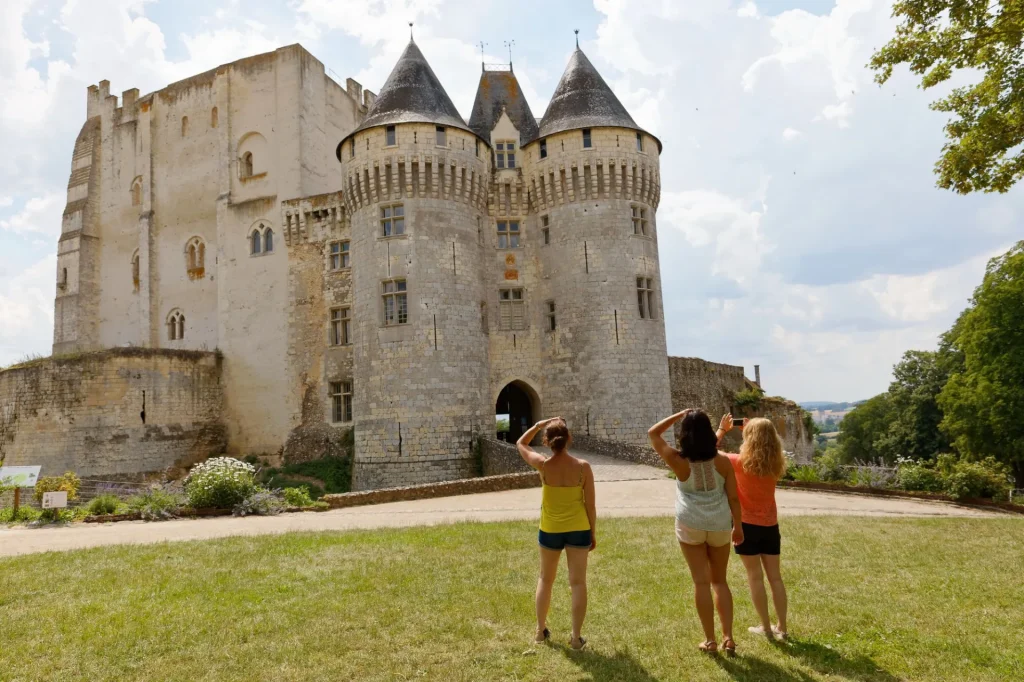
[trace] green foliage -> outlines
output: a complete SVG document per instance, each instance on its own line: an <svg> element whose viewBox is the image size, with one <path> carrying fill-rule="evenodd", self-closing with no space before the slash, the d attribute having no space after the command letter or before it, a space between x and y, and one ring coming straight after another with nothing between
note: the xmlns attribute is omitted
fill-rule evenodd
<svg viewBox="0 0 1024 682"><path fill-rule="evenodd" d="M735 409L748 409L753 410L758 408L765 393L761 388L754 387L736 392L733 397L733 404Z"/></svg>
<svg viewBox="0 0 1024 682"><path fill-rule="evenodd" d="M155 521L175 518L177 511L184 505L184 499L182 495L159 486L152 486L147 492L130 497L126 502L129 511L139 513L145 521Z"/></svg>
<svg viewBox="0 0 1024 682"><path fill-rule="evenodd" d="M20 505L16 515L13 508L14 507L0 508L0 523L22 523L33 522L39 519L41 512L40 510L26 505Z"/></svg>
<svg viewBox="0 0 1024 682"><path fill-rule="evenodd" d="M1021 45L1024 28L1024 12L1019 2L982 0L897 0L893 6L892 15L899 20L894 37L872 56L869 66L876 71L875 81L883 85L891 76L896 65L907 64L913 74L920 76L920 86L925 89L944 83L963 71L972 84L951 89L948 95L932 102L931 109L952 115L945 125L947 141L935 166L938 186L963 194L976 191L1005 192L1024 175L1024 155L1019 148L1024 141L1024 66L1021 59Z"/></svg>
<svg viewBox="0 0 1024 682"><path fill-rule="evenodd" d="M312 499L316 500L326 494L323 487L302 480L292 479L280 474L276 474L265 477L263 481L263 485L268 488L276 490L292 489L297 488L304 487L308 489Z"/></svg>
<svg viewBox="0 0 1024 682"><path fill-rule="evenodd" d="M1005 254L989 261L982 284L975 291L969 308L963 312L953 327L942 340L955 362L955 368L938 397L938 403L944 414L940 427L951 439L956 450L974 459L991 456L1013 467L1017 482L1024 483L1024 339L1024 241L1020 241Z"/></svg>
<svg viewBox="0 0 1024 682"><path fill-rule="evenodd" d="M318 460L289 464L279 469L271 468L264 471L262 481L265 486L272 489L296 488L305 486L309 489L312 499L318 499L325 494L345 493L350 491L352 474L351 459L347 457L326 457ZM310 477L322 482L322 486L298 479L289 478L289 475Z"/></svg>
<svg viewBox="0 0 1024 682"><path fill-rule="evenodd" d="M309 488L305 485L300 487L290 487L282 490L283 497L285 502L288 507L308 507L313 505L314 501L310 494Z"/></svg>
<svg viewBox="0 0 1024 682"><path fill-rule="evenodd" d="M938 352L907 351L894 368L894 378L888 389L889 424L885 432L879 435L874 444L877 456L890 463L906 457L917 460L932 459L939 453L949 449L950 443L938 427L943 416L936 399L948 379L951 368L955 361L946 349Z"/></svg>
<svg viewBox="0 0 1024 682"><path fill-rule="evenodd" d="M92 499L89 503L86 508L91 515L107 515L114 514L122 504L121 500L115 495L111 494L103 494Z"/></svg>
<svg viewBox="0 0 1024 682"><path fill-rule="evenodd" d="M496 433L505 433L509 432L510 428L510 424L509 419L497 419L496 422Z"/></svg>
<svg viewBox="0 0 1024 682"><path fill-rule="evenodd" d="M887 432L891 419L888 393L883 393L866 401L847 414L842 423L837 442L842 462L847 463L855 461L874 461L880 457L876 442L881 435Z"/></svg>
<svg viewBox="0 0 1024 682"><path fill-rule="evenodd" d="M58 523L72 523L79 515L75 508L53 508L41 510L35 523L41 524Z"/></svg>
<svg viewBox="0 0 1024 682"><path fill-rule="evenodd" d="M904 462L899 464L897 480L899 487L904 490L913 491L940 493L945 491L946 485L942 473L936 470L931 463L911 462Z"/></svg>
<svg viewBox="0 0 1024 682"><path fill-rule="evenodd" d="M63 476L47 477L39 478L36 483L34 494L37 503L41 504L44 493L66 491L69 503L77 499L81 483L80 479L72 472L66 472Z"/></svg>
<svg viewBox="0 0 1024 682"><path fill-rule="evenodd" d="M821 482L821 477L816 467L812 465L799 465L787 470L788 477L795 481L814 483Z"/></svg>
<svg viewBox="0 0 1024 682"><path fill-rule="evenodd" d="M185 480L184 484L189 503L195 509L209 508L232 509L256 491L254 466L233 458L221 457L211 459L195 466Z"/></svg>
<svg viewBox="0 0 1024 682"><path fill-rule="evenodd" d="M827 448L824 453L814 460L814 464L821 480L827 482L842 482L845 478L845 472L842 466L841 454L839 448L833 445Z"/></svg>
<svg viewBox="0 0 1024 682"><path fill-rule="evenodd" d="M277 515L283 512L285 508L285 504L279 496L273 492L264 488L256 487L250 495L233 507L233 516L245 516L249 515L270 516Z"/></svg>
<svg viewBox="0 0 1024 682"><path fill-rule="evenodd" d="M946 492L955 499L980 498L990 498L996 501L1008 501L1011 486L1008 479L1009 471L1006 466L989 457L981 461L974 462L962 460L957 463L945 478L946 484Z"/></svg>

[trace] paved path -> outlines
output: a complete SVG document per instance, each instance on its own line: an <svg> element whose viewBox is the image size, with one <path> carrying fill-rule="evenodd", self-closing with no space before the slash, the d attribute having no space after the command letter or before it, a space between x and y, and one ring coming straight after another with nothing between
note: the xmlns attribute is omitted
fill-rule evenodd
<svg viewBox="0 0 1024 682"><path fill-rule="evenodd" d="M69 527L0 529L0 557L121 544L138 544L218 538L227 536L273 534L298 531L329 531L429 525L467 521L529 520L539 518L540 490L535 488L392 503L315 513L287 514L275 517L255 517L176 520L156 523L124 522L109 524L82 524ZM594 464L599 514L604 517L653 516L672 516L674 507L674 483L663 470L593 455L584 455ZM944 503L904 499L780 489L777 498L781 515L849 515L903 517L996 517L996 513Z"/></svg>

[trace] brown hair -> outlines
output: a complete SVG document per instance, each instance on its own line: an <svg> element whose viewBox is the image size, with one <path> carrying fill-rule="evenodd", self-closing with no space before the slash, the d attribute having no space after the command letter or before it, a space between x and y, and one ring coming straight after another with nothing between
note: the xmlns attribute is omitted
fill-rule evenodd
<svg viewBox="0 0 1024 682"><path fill-rule="evenodd" d="M569 431L564 421L560 420L549 423L545 429L544 442L554 451L560 451L565 449L568 444L570 437Z"/></svg>
<svg viewBox="0 0 1024 682"><path fill-rule="evenodd" d="M678 443L681 456L692 462L698 462L712 460L717 454L717 436L709 417L703 410L690 408L684 411L684 415L680 422L679 437Z"/></svg>
<svg viewBox="0 0 1024 682"><path fill-rule="evenodd" d="M764 418L756 418L748 421L743 430L743 440L740 450L740 461L744 472L756 476L764 476L779 479L785 472L786 464L782 443L773 423L769 420Z"/></svg>

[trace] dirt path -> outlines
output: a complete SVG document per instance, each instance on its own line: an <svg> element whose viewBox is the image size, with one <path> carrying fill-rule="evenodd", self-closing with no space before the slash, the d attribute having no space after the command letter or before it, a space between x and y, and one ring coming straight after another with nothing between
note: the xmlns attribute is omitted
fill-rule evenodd
<svg viewBox="0 0 1024 682"><path fill-rule="evenodd" d="M79 524L70 527L0 529L0 557L121 544L141 544L218 538L237 535L258 535L302 531L331 531L426 525L470 521L532 520L539 516L540 489L527 489L384 504L314 513L290 514L273 517L220 518L158 522L124 522L113 524ZM674 510L674 482L666 477L662 470L595 456L588 456L594 465L599 514L608 517L670 517ZM905 517L995 517L995 513L947 503L780 489L777 498L781 516L806 515L848 515Z"/></svg>

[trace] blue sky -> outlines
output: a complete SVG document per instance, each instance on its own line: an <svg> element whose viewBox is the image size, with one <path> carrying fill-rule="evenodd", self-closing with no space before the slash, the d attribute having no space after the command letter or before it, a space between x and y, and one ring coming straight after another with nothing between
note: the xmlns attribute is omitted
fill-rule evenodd
<svg viewBox="0 0 1024 682"><path fill-rule="evenodd" d="M56 245L73 142L84 120L85 88L106 77L115 93L136 86L145 93L225 62L300 41L341 78L354 77L370 90L378 90L408 38L407 21L414 20L417 40L464 117L468 115L479 72L479 41L485 41L487 61L505 61L504 41L514 40L514 67L535 114L540 116L573 48L573 29L580 29L581 45L636 119L664 141L662 202L658 214L669 353L743 365L760 364L766 390L799 400L864 398L886 389L893 364L907 348L933 348L980 280L986 260L1021 238L1021 195L959 197L935 188L932 167L943 142L943 116L927 109L934 93L922 93L904 72L881 90L864 67L872 50L890 37L894 25L887 0L770 0L491 2L480 0L177 0L6 0L0 4L0 87L7 95L0 104L0 196L0 365L51 350Z"/></svg>

